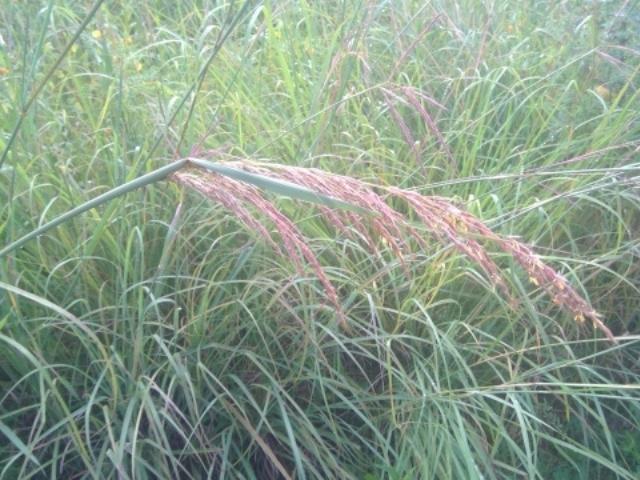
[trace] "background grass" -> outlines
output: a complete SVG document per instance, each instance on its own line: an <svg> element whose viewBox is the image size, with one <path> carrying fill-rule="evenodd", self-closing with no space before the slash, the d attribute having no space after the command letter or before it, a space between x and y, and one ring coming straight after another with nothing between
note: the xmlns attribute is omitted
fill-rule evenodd
<svg viewBox="0 0 640 480"><path fill-rule="evenodd" d="M303 229L339 293L354 332L342 333L311 270L305 277L221 208L166 182L134 193L65 224L0 261L0 478L552 478L636 478L640 473L639 345L640 293L639 251L640 11L634 1L493 2L489 1L306 2L222 3L199 0L96 3L54 0L47 2L6 2L0 13L0 229L3 246L91 197L194 150L221 149L239 157L310 167L453 198L502 234L520 236L567 276L603 316L621 342L615 346L556 310L510 261L497 257L523 300L515 311L485 281L474 265L436 243L400 264L381 242L379 255L337 233L311 209L282 199L280 205Z"/></svg>

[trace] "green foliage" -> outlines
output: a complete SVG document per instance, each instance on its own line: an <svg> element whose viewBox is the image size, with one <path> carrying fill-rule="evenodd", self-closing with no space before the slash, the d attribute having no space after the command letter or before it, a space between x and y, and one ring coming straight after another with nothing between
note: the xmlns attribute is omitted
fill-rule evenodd
<svg viewBox="0 0 640 480"><path fill-rule="evenodd" d="M640 387L638 317L640 306L638 158L640 131L638 12L634 2L327 1L243 2L184 1L96 2L61 0L46 2L4 2L0 14L0 249L33 232L35 237L0 260L0 479L27 478L545 478L633 479L639 475ZM621 341L614 346L549 306L538 288L522 284L517 267L506 258L495 258L520 296L520 305L509 305L473 265L450 249L431 242L401 263L382 240L372 249L320 219L315 210L269 195L300 227L336 288L353 331L342 332L311 269L303 275L221 208L164 182L141 185L133 180L192 153L218 151L231 156L309 167L455 199L503 235L518 235L565 275L599 312ZM91 199L132 181L142 188L92 204ZM49 231L37 230L74 207L84 211Z"/></svg>

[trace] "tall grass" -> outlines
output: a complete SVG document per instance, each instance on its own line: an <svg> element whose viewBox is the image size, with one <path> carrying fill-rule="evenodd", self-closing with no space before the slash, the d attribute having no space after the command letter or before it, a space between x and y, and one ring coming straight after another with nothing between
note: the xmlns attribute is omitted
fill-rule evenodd
<svg viewBox="0 0 640 480"><path fill-rule="evenodd" d="M638 28L640 13L632 2L332 2L228 2L150 0L130 5L60 0L45 5L17 2L0 9L0 250L0 478L630 478L640 474L638 327L640 307L638 158L640 133ZM218 170L217 174L168 167L213 151ZM618 343L574 321L581 315L605 323ZM554 295L569 311L568 315L553 304Z"/></svg>

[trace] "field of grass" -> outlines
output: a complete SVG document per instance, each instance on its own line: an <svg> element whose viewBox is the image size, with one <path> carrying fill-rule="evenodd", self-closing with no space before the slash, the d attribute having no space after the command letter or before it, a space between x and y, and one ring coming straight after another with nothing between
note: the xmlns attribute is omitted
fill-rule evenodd
<svg viewBox="0 0 640 480"><path fill-rule="evenodd" d="M44 233L0 254L0 479L217 479L637 479L640 475L640 8L637 1L348 0L256 2L199 0L91 1L64 0L7 2L0 4L0 251L28 233ZM37 228L113 188L188 156L261 170L250 179L264 182L274 170L309 179L307 187L351 204L357 187L331 190L344 174L401 215L405 236L399 236L384 212L332 210L300 199L306 192L275 180L258 190L215 173L200 177L192 167L95 205L46 231ZM441 212L427 222L393 186L471 213L499 236L490 241L461 216L451 219ZM554 272L555 288L500 244L529 245ZM565 300L552 295L574 290L616 336L614 342ZM498 268L504 285L495 282L487 265Z"/></svg>

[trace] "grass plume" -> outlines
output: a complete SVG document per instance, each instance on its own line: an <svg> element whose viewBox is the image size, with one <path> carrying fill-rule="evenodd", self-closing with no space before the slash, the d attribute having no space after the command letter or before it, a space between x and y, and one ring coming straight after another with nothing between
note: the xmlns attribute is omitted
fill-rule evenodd
<svg viewBox="0 0 640 480"><path fill-rule="evenodd" d="M320 170L267 163L255 163L247 161L220 162L234 169L287 181L361 208L371 213L371 217L364 218L356 213L323 208L322 212L337 231L346 231L348 225L355 229L369 246L377 245L372 233L386 240L393 252L401 258L409 243L406 238L412 238L423 245L422 236L411 224L409 219L388 205L386 199L390 194L407 202L429 232L445 244L449 243L483 269L490 281L509 301L513 299L506 281L487 250L478 240L491 241L515 259L523 268L535 286L543 288L556 305L570 313L579 324L588 319L610 340L616 342L613 333L602 321L600 315L582 298L562 275L542 261L529 246L513 238L503 238L475 217L442 197L425 196L414 191L391 187L374 186L349 177ZM186 186L223 205L250 229L255 231L277 251L292 259L299 272L303 271L302 259L306 259L322 284L330 302L337 310L343 328L347 325L335 290L299 229L272 202L268 200L254 187L218 174L191 168L173 173L170 178L177 183ZM251 206L275 227L285 249L280 248L260 219L250 211ZM373 229L366 228L369 222Z"/></svg>

